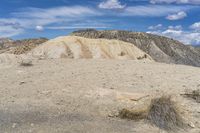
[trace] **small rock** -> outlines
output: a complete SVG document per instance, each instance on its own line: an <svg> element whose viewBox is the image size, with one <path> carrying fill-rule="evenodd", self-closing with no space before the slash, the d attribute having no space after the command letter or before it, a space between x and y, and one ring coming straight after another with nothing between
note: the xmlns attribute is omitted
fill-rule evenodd
<svg viewBox="0 0 200 133"><path fill-rule="evenodd" d="M191 121L188 125L192 128L195 128L195 126Z"/></svg>
<svg viewBox="0 0 200 133"><path fill-rule="evenodd" d="M35 126L33 125L35 124L31 123L31 127Z"/></svg>
<svg viewBox="0 0 200 133"><path fill-rule="evenodd" d="M19 84L21 85L25 83L25 81L21 81Z"/></svg>
<svg viewBox="0 0 200 133"><path fill-rule="evenodd" d="M110 113L112 114L107 114L109 115L107 116L112 118L117 116L119 114Z"/></svg>
<svg viewBox="0 0 200 133"><path fill-rule="evenodd" d="M16 128L17 123L13 123L12 128Z"/></svg>
<svg viewBox="0 0 200 133"><path fill-rule="evenodd" d="M109 88L113 90L114 88L115 87L111 87Z"/></svg>

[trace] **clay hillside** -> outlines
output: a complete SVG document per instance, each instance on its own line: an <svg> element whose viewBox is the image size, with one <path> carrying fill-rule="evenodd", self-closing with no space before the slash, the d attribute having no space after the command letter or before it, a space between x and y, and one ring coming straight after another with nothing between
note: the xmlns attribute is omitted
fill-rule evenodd
<svg viewBox="0 0 200 133"><path fill-rule="evenodd" d="M180 64L196 66L200 66L200 57L199 50L196 49L192 47L189 47L185 45L178 41L169 38L151 34L138 32L121 31L113 30L102 31L90 30L82 30L72 33L72 35L85 37L90 38L98 38L115 39L125 41L125 42L129 42L133 44L151 56L155 61L160 62L167 63Z"/></svg>
<svg viewBox="0 0 200 133"><path fill-rule="evenodd" d="M5 64L5 63L10 64L16 63L21 61L22 58L41 59L57 59L61 58L74 59L109 59L130 60L140 60L154 62L154 61L149 55L130 43L125 42L117 40L97 39L91 39L82 37L72 36L63 36L48 41L41 44L23 43L15 47L11 47L13 48L13 50L9 50L1 54L0 55L0 63ZM38 42L42 42L39 39Z"/></svg>
<svg viewBox="0 0 200 133"><path fill-rule="evenodd" d="M59 37L46 42L37 47L30 52L30 55L34 57L45 58L49 58L53 59L60 58L66 58L81 59L79 58L88 59L125 59L140 60L144 59L151 60L153 59L147 54L135 46L130 43L128 43L121 41L117 40L97 39L92 39L74 36L62 36L64 37Z"/></svg>

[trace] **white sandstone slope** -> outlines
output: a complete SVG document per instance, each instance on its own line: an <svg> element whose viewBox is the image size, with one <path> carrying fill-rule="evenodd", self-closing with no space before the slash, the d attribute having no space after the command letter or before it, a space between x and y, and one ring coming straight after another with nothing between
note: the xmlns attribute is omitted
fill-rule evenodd
<svg viewBox="0 0 200 133"><path fill-rule="evenodd" d="M97 39L90 39L81 37L71 36L66 36L62 37L59 37L46 42L32 50L29 54L35 57L43 58L48 59L64 58L81 59L130 59L137 60L143 59L148 60L152 60L152 59L149 55L142 51L138 48L133 45L132 44L117 40Z"/></svg>

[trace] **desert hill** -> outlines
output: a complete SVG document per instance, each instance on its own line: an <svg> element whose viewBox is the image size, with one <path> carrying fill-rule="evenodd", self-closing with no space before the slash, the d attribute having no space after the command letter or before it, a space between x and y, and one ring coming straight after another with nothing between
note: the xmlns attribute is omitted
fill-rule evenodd
<svg viewBox="0 0 200 133"><path fill-rule="evenodd" d="M13 40L9 38L0 38L0 53L7 53L19 55L20 54L24 54L31 50L40 44L41 44L47 41L49 39L43 38L28 39L18 40Z"/></svg>
<svg viewBox="0 0 200 133"><path fill-rule="evenodd" d="M133 45L129 43L124 42L117 40L97 39L90 39L81 37L73 36L62 36L64 37L59 37L46 42L32 50L29 54L35 57L44 58L49 58L53 59L60 58L66 58L81 59L79 58L89 59L93 58L94 59L127 59L140 60L144 59L148 60L152 60L150 56Z"/></svg>
<svg viewBox="0 0 200 133"><path fill-rule="evenodd" d="M199 67L161 63L155 62L150 55L140 49L132 43L113 39L96 38L86 38L78 36L63 36L45 42L29 49L23 49L22 52L14 53L5 52L0 55L0 127L0 131L12 133L20 132L62 133L66 132L73 133L129 133L133 132L138 133L155 133L159 132L166 133L174 131L177 133L199 133L200 129L200 105L199 107L200 89L200 71ZM173 44L177 49L170 45L166 48L171 48L184 57L185 51L185 45L180 44L184 49L182 52L178 44ZM163 102L162 98L157 102L151 103L164 95L169 96L174 101L168 100ZM156 44L150 51L163 54ZM194 47L186 46L191 51L198 53ZM4 40L3 43L12 44L14 40ZM164 54L166 58L159 59L172 59L175 57ZM20 43L22 48L27 43ZM21 51L19 46L16 47ZM158 48L156 52L154 48Z"/></svg>
<svg viewBox="0 0 200 133"><path fill-rule="evenodd" d="M98 38L115 39L120 40L134 44L136 46L151 56L155 61L160 62L169 63L180 64L196 66L200 66L200 55L198 50L193 48L194 47L189 47L185 45L178 41L169 38L151 34L138 32L121 31L113 30L104 31L88 30L81 30L73 33L72 34L72 35L85 37L90 38Z"/></svg>
<svg viewBox="0 0 200 133"><path fill-rule="evenodd" d="M5 49L11 47L14 41L12 39L8 38L0 38L0 50Z"/></svg>
<svg viewBox="0 0 200 133"><path fill-rule="evenodd" d="M197 45L192 47L196 48L195 49L199 51L200 54L200 45Z"/></svg>

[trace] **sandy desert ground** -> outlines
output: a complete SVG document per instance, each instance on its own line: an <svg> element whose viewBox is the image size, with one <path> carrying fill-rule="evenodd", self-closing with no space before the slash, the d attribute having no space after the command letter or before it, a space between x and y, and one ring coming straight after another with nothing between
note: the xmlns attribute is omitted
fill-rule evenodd
<svg viewBox="0 0 200 133"><path fill-rule="evenodd" d="M92 60L78 59L76 60L68 59L51 60L33 60L33 66L27 67L23 67L16 63L11 65L1 64L0 67L0 131L10 133L26 133L30 132L35 133L163 133L165 132L143 120L139 121L134 121L122 119L116 117L112 117L125 107L132 108L143 106L149 102L151 97L160 96L163 94L168 94L173 95L176 100L182 107L184 112L186 112L187 122L194 124L186 131L179 131L181 132L200 133L200 105L193 100L179 96L187 89L191 90L200 89L200 68L180 65L170 65L152 62L125 60ZM133 100L144 96L144 98L138 101Z"/></svg>

